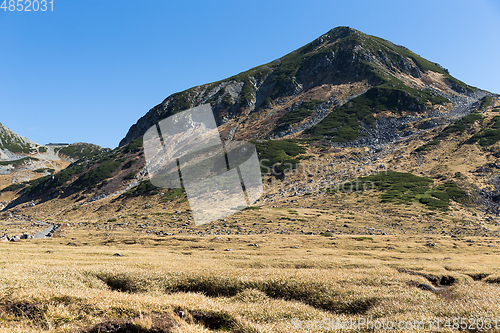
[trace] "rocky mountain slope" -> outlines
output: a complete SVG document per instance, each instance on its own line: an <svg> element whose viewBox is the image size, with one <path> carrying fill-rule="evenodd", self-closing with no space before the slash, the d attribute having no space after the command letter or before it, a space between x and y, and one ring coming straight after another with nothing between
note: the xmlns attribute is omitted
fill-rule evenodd
<svg viewBox="0 0 500 333"><path fill-rule="evenodd" d="M32 141L15 133L4 125L0 123L0 160L12 160L17 159L23 156L22 154L29 154L38 151L40 145L39 145Z"/></svg>
<svg viewBox="0 0 500 333"><path fill-rule="evenodd" d="M88 158L108 150L95 145L83 143L67 144L50 144L43 146L17 134L0 123L0 207L4 207L8 201L13 198L12 191L16 191L27 186L30 181L45 177L50 177L54 174L64 169L73 162L83 158Z"/></svg>
<svg viewBox="0 0 500 333"><path fill-rule="evenodd" d="M185 109L207 103L211 103L223 140L251 140L257 147L263 168L265 193L256 205L285 207L296 209L334 209L366 222L383 219L422 218L439 214L441 220L471 219L474 213L482 219L496 214L500 187L496 185L496 166L500 165L499 132L497 114L500 103L497 95L469 86L453 77L440 65L426 60L405 48L347 27L341 27L332 30L305 46L279 59L222 81L195 87L168 97L133 125L117 149L99 152L76 161L63 171L24 183L20 187L3 190L13 196L4 211L16 212L16 216L47 217L80 221L116 219L115 214L135 216L144 209L159 215L164 209L176 211L189 209L182 189L156 189L148 180L142 148L142 136L148 128L160 120Z"/></svg>
<svg viewBox="0 0 500 333"><path fill-rule="evenodd" d="M410 135L408 131L397 131L398 126L433 116L450 117L463 116L471 105L486 94L454 78L441 66L426 60L407 49L377 37L367 35L347 27L340 27L332 30L301 48L277 60L218 82L198 86L170 96L140 119L131 129L119 145L123 145L143 135L147 129L160 120L185 109L207 103L211 104L219 127L225 139L274 139L283 137L325 139L335 142L356 142L361 145L392 141ZM371 128L379 129L370 132L369 141L360 138Z"/></svg>

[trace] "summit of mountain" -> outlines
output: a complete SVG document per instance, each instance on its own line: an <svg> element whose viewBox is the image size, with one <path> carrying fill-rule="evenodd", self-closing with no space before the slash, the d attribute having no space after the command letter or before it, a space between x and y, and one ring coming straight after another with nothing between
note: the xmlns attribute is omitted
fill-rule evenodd
<svg viewBox="0 0 500 333"><path fill-rule="evenodd" d="M469 108L487 93L455 79L444 67L427 60L406 48L348 27L339 27L329 31L308 44L280 58L218 82L197 86L170 96L143 116L130 129L120 144L120 147L142 136L146 130L159 121L181 111L207 103L211 104L220 131L225 140L295 138L325 140L336 142L353 142L377 123L385 123L388 118L398 118L390 128L431 116L463 116ZM372 142L362 141L362 145L373 143L390 142L405 136L397 131L385 131L388 133L370 133L369 137Z"/></svg>

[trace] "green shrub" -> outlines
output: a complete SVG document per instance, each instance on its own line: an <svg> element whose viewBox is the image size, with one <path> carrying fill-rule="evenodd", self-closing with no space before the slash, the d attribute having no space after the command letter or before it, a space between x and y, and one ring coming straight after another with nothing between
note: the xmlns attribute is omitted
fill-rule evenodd
<svg viewBox="0 0 500 333"><path fill-rule="evenodd" d="M439 186L435 189L439 191L444 191L449 197L451 199L457 202L462 202L465 197L466 197L466 193L464 190L460 189L458 185L452 181L449 181Z"/></svg>
<svg viewBox="0 0 500 333"><path fill-rule="evenodd" d="M415 148L415 152L421 152L430 150L433 147L437 145L442 141L439 140L433 140L421 146L416 149Z"/></svg>
<svg viewBox="0 0 500 333"><path fill-rule="evenodd" d="M161 197L160 202L161 203L169 202L177 199L181 199L187 196L183 188L175 188L169 190Z"/></svg>
<svg viewBox="0 0 500 333"><path fill-rule="evenodd" d="M31 145L20 140L17 137L9 135L7 131L0 130L0 136L1 148L6 149L14 153L23 153L28 154L30 153L34 150Z"/></svg>
<svg viewBox="0 0 500 333"><path fill-rule="evenodd" d="M139 184L137 187L133 188L126 192L121 195L121 197L127 198L141 196L158 194L159 190L159 188L153 185L149 179L147 179Z"/></svg>
<svg viewBox="0 0 500 333"><path fill-rule="evenodd" d="M476 112L474 112L467 115L463 117L463 118L448 126L442 131L438 137L438 138L442 138L446 137L450 134L455 133L464 133L467 129L471 128L473 123L479 120L483 120L484 116Z"/></svg>
<svg viewBox="0 0 500 333"><path fill-rule="evenodd" d="M437 191L434 191L430 192L430 195L440 200L447 202L449 202L450 198L450 196L445 192Z"/></svg>
<svg viewBox="0 0 500 333"><path fill-rule="evenodd" d="M12 184L0 190L0 193L10 192L14 192L18 190L26 187L27 186L27 182L23 182L25 183L18 183Z"/></svg>
<svg viewBox="0 0 500 333"><path fill-rule="evenodd" d="M307 151L293 140L266 140L264 141L252 141L256 146L257 151L261 165L261 170L263 174L271 172L274 166L275 175L282 175L287 170L296 168L300 162L299 160L294 157Z"/></svg>
<svg viewBox="0 0 500 333"><path fill-rule="evenodd" d="M128 169L137 162L137 159L131 159L133 160L129 160L127 163L126 162L122 168L123 169Z"/></svg>
<svg viewBox="0 0 500 333"><path fill-rule="evenodd" d="M33 157L25 157L20 159L9 161L0 161L0 166L5 166L10 165L14 167L17 167L30 161L37 161L40 159Z"/></svg>
<svg viewBox="0 0 500 333"><path fill-rule="evenodd" d="M369 237L362 236L360 237L354 237L353 239L358 241L362 241L367 240L373 241L373 238Z"/></svg>
<svg viewBox="0 0 500 333"><path fill-rule="evenodd" d="M123 179L126 180L130 180L135 178L136 174L136 172L130 172L130 173L124 176Z"/></svg>
<svg viewBox="0 0 500 333"><path fill-rule="evenodd" d="M419 199L420 203L424 204L433 209L438 208L447 208L448 206L449 205L441 200L425 197L423 197Z"/></svg>
<svg viewBox="0 0 500 333"><path fill-rule="evenodd" d="M42 168L34 170L35 173L43 173L47 172L53 174L55 171L55 169L49 168Z"/></svg>
<svg viewBox="0 0 500 333"><path fill-rule="evenodd" d="M43 194L45 195L49 195L60 190L69 182L75 177L83 172L84 168L82 164L74 163L69 166L65 169L51 176L51 175L43 177L33 180L29 182L29 186L22 190L22 194L31 197L35 197Z"/></svg>
<svg viewBox="0 0 500 333"><path fill-rule="evenodd" d="M474 143L478 141L479 141L478 144L483 147L489 146L494 144L500 141L500 129L495 129L487 128L489 129L484 129L472 136L467 142L468 143Z"/></svg>
<svg viewBox="0 0 500 333"><path fill-rule="evenodd" d="M493 117L489 125L491 128L496 129L500 129L500 116L496 116L494 117Z"/></svg>
<svg viewBox="0 0 500 333"><path fill-rule="evenodd" d="M479 108L480 110L484 109L488 107L492 104L493 100L493 98L491 96L487 95L481 99L481 103Z"/></svg>
<svg viewBox="0 0 500 333"><path fill-rule="evenodd" d="M141 151L143 146L143 139L144 138L140 137L136 139L124 146L122 151L125 153L136 153Z"/></svg>
<svg viewBox="0 0 500 333"><path fill-rule="evenodd" d="M382 192L380 196L382 202L390 202L398 204L411 204L414 202L419 202L433 209L436 208L448 209L449 201L452 200L461 203L466 203L466 194L456 183L449 181L432 189L429 187L433 184L433 180L429 178L417 176L410 173L403 173L391 171L387 172L360 178L355 181L345 183L338 187L330 191L330 193L337 193L343 191L362 191L373 188Z"/></svg>
<svg viewBox="0 0 500 333"><path fill-rule="evenodd" d="M104 151L109 151L96 145L84 143L74 143L76 144L69 145L58 150L59 153L67 156L71 158L76 158L80 159L93 157L103 152Z"/></svg>
<svg viewBox="0 0 500 333"><path fill-rule="evenodd" d="M259 210L263 209L261 207L253 206L249 206L243 209L244 210Z"/></svg>
<svg viewBox="0 0 500 333"><path fill-rule="evenodd" d="M71 184L71 188L77 191L85 189L89 189L99 184L108 178L110 178L113 172L117 170L123 161L121 160L111 160L104 163L100 164L96 167L87 171Z"/></svg>
<svg viewBox="0 0 500 333"><path fill-rule="evenodd" d="M308 102L303 102L298 109L289 112L280 118L280 122L285 123L283 124L291 125L302 120L311 115L316 106L324 102L318 100L312 100Z"/></svg>

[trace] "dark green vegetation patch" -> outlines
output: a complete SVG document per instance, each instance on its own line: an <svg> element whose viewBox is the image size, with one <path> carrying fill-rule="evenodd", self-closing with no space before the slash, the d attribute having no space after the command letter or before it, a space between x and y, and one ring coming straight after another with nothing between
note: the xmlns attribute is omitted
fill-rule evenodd
<svg viewBox="0 0 500 333"><path fill-rule="evenodd" d="M420 152L427 151L433 148L441 142L440 140L433 140L421 146L416 149L415 148L415 152Z"/></svg>
<svg viewBox="0 0 500 333"><path fill-rule="evenodd" d="M445 128L440 134L439 137L443 138L453 133L457 133L461 134L472 127L473 124L477 121L481 121L485 118L480 113L474 112L469 114L461 119Z"/></svg>
<svg viewBox="0 0 500 333"><path fill-rule="evenodd" d="M40 160L38 158L30 157L25 157L20 159L11 161L0 161L0 166L6 166L10 165L14 167L17 167L26 163L27 162L32 161L36 161Z"/></svg>
<svg viewBox="0 0 500 333"><path fill-rule="evenodd" d="M124 198L143 196L150 195L154 195L159 193L159 188L153 185L149 179L142 182L137 186L122 194L121 197L126 197Z"/></svg>
<svg viewBox="0 0 500 333"><path fill-rule="evenodd" d="M484 129L477 133L469 139L468 143L473 143L478 142L479 145L483 147L490 146L500 141L500 129L494 129L488 128L490 129Z"/></svg>
<svg viewBox="0 0 500 333"><path fill-rule="evenodd" d="M263 174L266 174L274 171L274 175L281 176L287 170L296 168L300 162L296 157L297 155L306 153L306 149L299 145L297 140L266 140L264 141L257 141L253 142L256 146L256 147L261 165L261 170Z"/></svg>
<svg viewBox="0 0 500 333"><path fill-rule="evenodd" d="M82 159L83 158L90 158L103 152L108 150L96 145L84 143L76 143L57 150L59 153L72 158Z"/></svg>
<svg viewBox="0 0 500 333"><path fill-rule="evenodd" d="M403 173L391 171L387 172L360 178L355 181L346 183L330 192L335 193L343 191L361 191L373 189L383 192L380 197L381 202L412 205L415 202L419 202L431 209L439 208L444 210L448 209L450 200L461 203L465 203L466 195L465 191L459 188L457 184L452 181L449 181L436 187L431 187L434 182L431 178L417 176L410 173Z"/></svg>
<svg viewBox="0 0 500 333"><path fill-rule="evenodd" d="M147 179L139 184L138 186L133 188L126 192L121 195L120 198L127 198L143 196L154 195L159 194L161 190L164 190L153 185L149 179ZM177 199L184 199L186 195L184 189L180 188L173 188L175 189L170 189L163 192L159 202L164 203L173 201Z"/></svg>
<svg viewBox="0 0 500 333"><path fill-rule="evenodd" d="M55 172L55 169L49 168L42 168L34 170L35 173L44 173L46 172L52 174Z"/></svg>
<svg viewBox="0 0 500 333"><path fill-rule="evenodd" d="M477 112L473 112L465 116L459 120L451 124L444 128L442 132L433 140L417 148L414 152L424 152L429 150L433 148L441 142L441 140L446 138L452 134L456 134L460 135L471 129L473 125L476 121L482 122L484 120L484 116ZM500 126L500 116L499 120L494 122L494 126ZM466 143L472 143L476 141L470 141L470 140ZM496 119L497 117L493 118Z"/></svg>
<svg viewBox="0 0 500 333"><path fill-rule="evenodd" d="M488 123L487 127L475 134L466 142L470 144L477 142L480 146L485 147L490 146L500 141L500 116L496 116Z"/></svg>
<svg viewBox="0 0 500 333"><path fill-rule="evenodd" d="M76 164L71 164L70 166L52 176L47 176L36 179L29 182L29 186L24 189L21 193L29 197L34 197L45 194L50 194L54 193L57 189L61 189L65 184L73 179L77 175L83 172L84 168L82 165Z"/></svg>
<svg viewBox="0 0 500 333"><path fill-rule="evenodd" d="M175 188L169 190L161 196L160 203L164 203L176 200L177 199L182 199L186 197L186 193L185 193L184 189L180 188Z"/></svg>
<svg viewBox="0 0 500 333"><path fill-rule="evenodd" d="M492 104L493 100L493 98L491 96L487 95L481 99L481 103L479 109L480 110L484 109L488 107Z"/></svg>
<svg viewBox="0 0 500 333"><path fill-rule="evenodd" d="M399 114L403 111L409 110L417 112L420 112L426 109L425 103L430 101L434 104L441 104L449 101L431 92L418 90L404 86L403 84L398 83L396 84L384 84L379 87L373 88L362 95L355 98L343 105L335 109L324 119L318 124L303 132L319 138L323 136L331 137L335 142L345 142L352 141L358 138L361 121L372 126L375 120L374 114L380 113L382 111L391 111Z"/></svg>
<svg viewBox="0 0 500 333"><path fill-rule="evenodd" d="M71 184L71 188L77 191L80 191L88 188L92 188L99 184L108 178L110 178L112 173L118 169L123 162L123 160L114 160L110 159L89 170L81 176L75 181Z"/></svg>
<svg viewBox="0 0 500 333"><path fill-rule="evenodd" d="M313 111L317 106L323 102L319 100L312 100L308 102L303 102L298 109L290 111L281 117L279 121L281 125L277 127L275 131L283 130L298 122L300 122L311 115Z"/></svg>
<svg viewBox="0 0 500 333"><path fill-rule="evenodd" d="M143 137L140 137L132 141L123 147L121 151L126 154L129 153L136 153L141 151L143 147Z"/></svg>
<svg viewBox="0 0 500 333"><path fill-rule="evenodd" d="M14 192L27 186L27 182L22 182L24 183L18 183L12 184L0 190L0 193L9 192Z"/></svg>

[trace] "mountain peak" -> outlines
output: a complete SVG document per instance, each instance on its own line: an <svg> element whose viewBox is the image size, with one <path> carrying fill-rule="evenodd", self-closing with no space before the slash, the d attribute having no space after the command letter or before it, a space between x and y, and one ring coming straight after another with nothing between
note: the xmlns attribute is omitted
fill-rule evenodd
<svg viewBox="0 0 500 333"><path fill-rule="evenodd" d="M324 35L323 36L327 35L331 38L341 38L345 37L349 35L364 35L363 33L358 30L355 29L348 26L340 26L334 28L330 30Z"/></svg>
<svg viewBox="0 0 500 333"><path fill-rule="evenodd" d="M361 126L373 124L378 114L384 110L401 116L408 112L422 115L433 111L437 104L446 105L453 96L470 94L478 90L454 78L441 66L425 59L408 49L378 37L367 35L346 25L331 30L304 46L280 58L218 82L198 86L170 96L149 112L131 127L126 137L120 142L122 146L140 137L155 123L180 111L207 103L211 104L220 129L225 139L278 138L292 135L304 138L319 135L338 140L336 131L350 122L346 130L353 134L341 139L349 141L356 140ZM368 92L363 98L370 100L362 103L361 109L347 110L348 114L356 113L355 117L347 122L345 113L341 116L338 112L345 103ZM328 116L340 119L321 123ZM302 107L302 103L314 101L309 107ZM316 126L323 127L319 132Z"/></svg>

